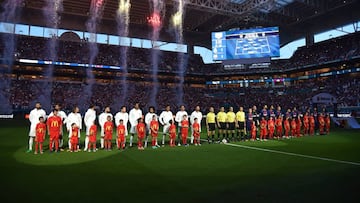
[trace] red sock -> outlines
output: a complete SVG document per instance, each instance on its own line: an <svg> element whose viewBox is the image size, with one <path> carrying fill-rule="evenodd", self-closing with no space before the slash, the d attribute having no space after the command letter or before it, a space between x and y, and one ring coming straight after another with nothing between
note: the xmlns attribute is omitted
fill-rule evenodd
<svg viewBox="0 0 360 203"><path fill-rule="evenodd" d="M59 147L59 140L57 139L55 139L55 150L58 151Z"/></svg>
<svg viewBox="0 0 360 203"><path fill-rule="evenodd" d="M53 147L52 149L53 140L51 139L50 139L49 146L50 151L52 151Z"/></svg>

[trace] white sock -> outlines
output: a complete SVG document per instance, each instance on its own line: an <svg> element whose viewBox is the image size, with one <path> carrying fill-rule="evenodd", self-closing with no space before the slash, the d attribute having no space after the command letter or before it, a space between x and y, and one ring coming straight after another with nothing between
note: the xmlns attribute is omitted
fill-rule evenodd
<svg viewBox="0 0 360 203"><path fill-rule="evenodd" d="M162 145L166 144L165 143L165 134L163 134L162 141Z"/></svg>
<svg viewBox="0 0 360 203"><path fill-rule="evenodd" d="M68 142L69 150L71 150L71 144L70 137Z"/></svg>
<svg viewBox="0 0 360 203"><path fill-rule="evenodd" d="M191 144L193 144L194 138L193 134L192 136L191 134Z"/></svg>
<svg viewBox="0 0 360 203"><path fill-rule="evenodd" d="M132 147L133 137L133 135L130 136L130 140L129 143L130 141L129 146Z"/></svg>
<svg viewBox="0 0 360 203"><path fill-rule="evenodd" d="M158 142L156 138L155 145L158 146Z"/></svg>
<svg viewBox="0 0 360 203"><path fill-rule="evenodd" d="M89 140L89 136L86 136L85 139L85 145L84 150L86 151L88 148Z"/></svg>
<svg viewBox="0 0 360 203"><path fill-rule="evenodd" d="M62 148L63 146L63 142L64 144L63 139L60 139L59 142L59 147Z"/></svg>
<svg viewBox="0 0 360 203"><path fill-rule="evenodd" d="M34 139L35 138L30 136L29 139L29 150L32 150Z"/></svg>
<svg viewBox="0 0 360 203"><path fill-rule="evenodd" d="M101 144L101 148L104 148L104 138L102 136L100 140Z"/></svg>
<svg viewBox="0 0 360 203"><path fill-rule="evenodd" d="M145 140L144 146L146 149L148 142L148 135Z"/></svg>

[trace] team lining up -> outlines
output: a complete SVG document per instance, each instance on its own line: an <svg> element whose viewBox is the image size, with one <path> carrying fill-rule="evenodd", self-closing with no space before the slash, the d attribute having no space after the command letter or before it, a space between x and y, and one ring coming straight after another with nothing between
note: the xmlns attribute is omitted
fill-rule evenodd
<svg viewBox="0 0 360 203"><path fill-rule="evenodd" d="M242 106L236 114L231 106L226 113L225 108L221 107L219 112L215 115L214 108L210 107L206 117L207 143L215 143L235 141L253 141L257 140L264 141L268 139L275 139L297 137L305 135L314 135L318 129L321 135L329 133L330 127L330 115L323 113L318 113L315 107L311 113L309 109L303 114L299 113L295 107L293 111L287 111L285 115L282 114L280 107L275 112L272 107L268 110L266 104L259 115L255 106L245 113ZM113 116L110 112L110 107L106 107L104 111L98 117L98 122L100 126L100 145L101 149L108 150L112 150L113 133L116 128L116 148L124 150L126 146L126 137L130 133L129 143L129 147L133 147L133 138L137 134L137 146L140 151L147 147L148 141L150 137L153 150L161 146L158 143L158 135L162 133L162 146L165 146L166 135L170 137L169 146L174 147L176 142L181 146L189 146L187 142L190 127L191 129L191 136L190 143L200 147L201 120L202 121L203 116L198 105L189 117L184 105L180 106L180 110L174 116L168 104L165 109L159 116L156 115L154 107L149 107L149 112L144 116L137 102L128 114L125 106L121 107L121 111L117 113ZM82 122L84 122L86 129L86 134L84 146L84 151L97 151L96 143L98 129L96 123L96 111L94 105L90 106L86 112L83 119L79 112L79 108L75 107L69 115L66 115L59 104L55 105L54 109L47 117L45 110L41 109L41 103L36 103L35 108L29 114L30 125L29 140L29 148L27 152L33 152L33 143L35 140L35 148L34 153L43 153L43 144L47 132L49 136L49 152L58 152L63 150L64 141L63 124L68 132L68 151L72 152L76 152L80 151L80 133L82 129ZM163 126L163 133L159 132L160 124ZM130 122L130 131L128 134L128 122ZM216 129L218 130L217 138L215 140Z"/></svg>

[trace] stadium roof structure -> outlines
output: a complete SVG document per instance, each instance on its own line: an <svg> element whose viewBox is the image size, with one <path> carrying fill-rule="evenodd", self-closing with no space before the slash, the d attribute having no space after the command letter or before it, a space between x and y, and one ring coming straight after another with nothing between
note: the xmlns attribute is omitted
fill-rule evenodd
<svg viewBox="0 0 360 203"><path fill-rule="evenodd" d="M186 2L184 24L184 34L186 42L192 44L210 47L210 32L228 30L234 28L249 28L271 26L279 26L281 34L281 45L284 45L296 39L338 27L348 23L357 22L360 18L360 1L356 0L183 0ZM62 23L60 27L71 29L80 29L85 31L85 22L89 15L91 0L63 0L63 4ZM145 32L141 27L147 27L147 17L150 16L149 0L132 0L130 12L130 36L141 37L139 33L131 30L136 27L140 28L140 32ZM44 25L40 10L44 7L46 0L24 0L23 7L23 15L20 21L22 23ZM116 14L119 0L103 0L105 7L99 32L110 33L116 33ZM170 17L174 12L174 6L178 0L163 0L166 5L166 14L163 22L165 30L161 36L169 35L170 25Z"/></svg>

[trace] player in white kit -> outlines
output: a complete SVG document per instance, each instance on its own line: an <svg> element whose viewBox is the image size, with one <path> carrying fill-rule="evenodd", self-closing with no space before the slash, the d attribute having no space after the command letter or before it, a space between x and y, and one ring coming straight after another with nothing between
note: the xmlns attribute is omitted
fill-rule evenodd
<svg viewBox="0 0 360 203"><path fill-rule="evenodd" d="M127 111L126 106L122 106L120 110L120 112L116 113L114 118L116 126L119 126L120 122L120 120L123 120L123 124L125 127L125 136L129 135L128 134L128 124L129 116L127 112L125 111ZM125 142L126 144L126 140L125 138Z"/></svg>
<svg viewBox="0 0 360 203"><path fill-rule="evenodd" d="M166 145L165 144L165 137L169 132L170 125L169 121L172 120L174 123L173 117L174 119L173 113L171 111L170 105L167 105L164 111L160 114L159 119L160 124L163 125L163 131L162 142L162 146Z"/></svg>
<svg viewBox="0 0 360 203"><path fill-rule="evenodd" d="M183 118L185 114L188 119L188 114L185 110L185 106L183 105L181 105L180 108L180 110L176 113L175 120L178 124L178 146L181 146L181 138L180 140L181 134L181 122L183 119Z"/></svg>
<svg viewBox="0 0 360 203"><path fill-rule="evenodd" d="M84 151L86 151L88 150L89 138L90 134L90 130L91 126L95 123L96 118L96 114L95 105L90 105L89 109L86 112L84 116L84 123L86 127L86 131L85 144Z"/></svg>
<svg viewBox="0 0 360 203"><path fill-rule="evenodd" d="M29 116L29 120L31 124L30 126L30 130L28 135L29 137L29 144L28 148L27 153L32 152L33 143L36 136L36 125L40 122L39 119L40 117L44 117L42 118L46 119L46 112L41 107L41 105L38 101L35 105L35 108L30 112Z"/></svg>
<svg viewBox="0 0 360 203"><path fill-rule="evenodd" d="M104 135L105 137L104 130L104 125L106 121L107 123L107 117L109 116L111 117L111 121L113 121L113 115L109 112L111 112L110 107L106 106L108 107L105 107L104 112L99 115L99 124L101 128L101 149L104 149Z"/></svg>
<svg viewBox="0 0 360 203"><path fill-rule="evenodd" d="M129 121L131 126L130 131L130 141L129 146L132 147L133 138L135 133L136 133L136 127L138 123L138 119L143 117L142 112L142 110L140 108L139 103L136 103L133 109L130 110L129 115Z"/></svg>
<svg viewBox="0 0 360 203"><path fill-rule="evenodd" d="M156 116L156 120L157 120L157 116L155 112L155 107L151 106L149 107L149 111L145 116L145 122L147 131L146 133L146 137L144 145L145 149L147 147L148 139L148 138L150 135L151 134L150 129L150 122L151 122L154 115ZM156 142L156 146L158 146L157 140Z"/></svg>
<svg viewBox="0 0 360 203"><path fill-rule="evenodd" d="M201 132L201 124L202 118L203 116L201 111L200 110L200 106L196 106L195 110L194 110L190 116L191 130L191 144L193 144L194 137L193 134L193 129L194 119L197 118L197 122L198 122L200 126L199 129L200 134Z"/></svg>
<svg viewBox="0 0 360 203"><path fill-rule="evenodd" d="M66 122L66 128L69 134L68 135L68 140L69 152L71 149L71 139L70 139L72 135L72 126L71 126L74 122L79 129L78 136L80 139L80 132L82 128L82 118L80 112L79 114L79 109L76 105L73 109L73 111L68 115L65 124Z"/></svg>

